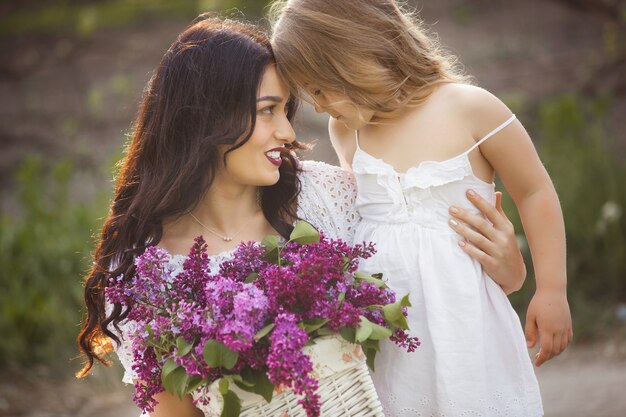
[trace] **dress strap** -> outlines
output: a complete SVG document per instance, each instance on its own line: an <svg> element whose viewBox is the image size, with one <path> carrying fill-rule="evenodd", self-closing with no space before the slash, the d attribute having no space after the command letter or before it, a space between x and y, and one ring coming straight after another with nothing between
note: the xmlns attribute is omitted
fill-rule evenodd
<svg viewBox="0 0 626 417"><path fill-rule="evenodd" d="M512 114L511 117L499 126L490 132L477 142L469 149L464 153L468 154L475 149L481 144L488 139L502 130L514 121L516 118L515 114Z"/></svg>
<svg viewBox="0 0 626 417"><path fill-rule="evenodd" d="M358 129L355 130L355 134L356 148L359 149L360 149L359 142L359 133Z"/></svg>

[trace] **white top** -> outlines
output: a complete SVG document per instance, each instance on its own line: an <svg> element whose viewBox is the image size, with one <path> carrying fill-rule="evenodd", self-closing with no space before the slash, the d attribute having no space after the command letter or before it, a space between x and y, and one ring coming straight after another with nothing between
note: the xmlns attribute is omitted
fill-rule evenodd
<svg viewBox="0 0 626 417"><path fill-rule="evenodd" d="M466 189L472 188L488 201L495 202L494 184L485 182L474 175L468 156L478 146L514 121L512 117L463 153L444 161L425 161L401 174L389 164L368 154L359 147L357 134L357 147L353 160L353 169L358 187L356 206L362 218L355 233L354 241L374 241L379 253L361 263L361 269L369 273L382 272L390 287L400 294L410 293L411 306L408 319L412 335L419 337L422 343L416 352L408 353L385 342L376 361L376 371L372 376L387 417L432 416L494 416L535 417L543 415L540 395L519 319L501 288L483 271L480 264L464 252L457 243L460 238L448 225L448 208L453 204L479 214L465 196Z"/></svg>
<svg viewBox="0 0 626 417"><path fill-rule="evenodd" d="M306 220L330 238L337 238L351 243L356 226L360 220L354 208L356 193L356 186L352 175L338 167L315 161L301 161L302 171L299 176L301 184L301 192L298 198L298 207L297 214L299 218ZM121 343L116 352L125 371L123 381L130 384L137 374L131 369L132 361L132 353L129 342L125 336L132 328L133 323L122 322L120 326L121 334ZM224 261L231 258L233 251L228 251L209 257L210 266L214 271ZM182 255L172 255L171 261L175 268L182 270L183 264L186 257ZM208 409L203 411L210 416ZM111 306L107 305L107 310L109 311Z"/></svg>

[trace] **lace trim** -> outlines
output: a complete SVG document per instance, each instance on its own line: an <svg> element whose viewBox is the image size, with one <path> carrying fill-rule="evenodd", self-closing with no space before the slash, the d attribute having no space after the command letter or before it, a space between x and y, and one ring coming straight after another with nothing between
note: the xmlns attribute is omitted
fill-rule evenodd
<svg viewBox="0 0 626 417"><path fill-rule="evenodd" d="M315 161L302 161L301 192L299 198L299 216L309 221L331 238L338 238L351 243L356 227L360 220L355 208L356 192L356 185L354 176L338 167Z"/></svg>
<svg viewBox="0 0 626 417"><path fill-rule="evenodd" d="M387 417L539 417L543 416L543 411L541 405L533 406L522 398L516 396L512 397L501 391L496 391L487 399L476 400L476 407L484 411L480 411L469 409L461 410L453 401L449 401L445 404L438 404L437 400L424 395L420 397L413 402L414 407L400 407L396 405L401 402L396 395L392 394L383 395L379 394L383 408L384 415ZM518 387L518 392L526 392L522 387Z"/></svg>

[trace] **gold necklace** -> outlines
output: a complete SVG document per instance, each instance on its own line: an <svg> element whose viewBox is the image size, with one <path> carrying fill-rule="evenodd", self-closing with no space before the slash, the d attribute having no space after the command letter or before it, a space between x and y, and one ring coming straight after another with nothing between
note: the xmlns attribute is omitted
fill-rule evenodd
<svg viewBox="0 0 626 417"><path fill-rule="evenodd" d="M221 238L223 241L228 242L233 241L233 240L243 229L250 221L249 219L240 230L230 236L224 236L215 231L202 223L195 215L189 211L187 213L201 226L208 231L213 234Z"/></svg>

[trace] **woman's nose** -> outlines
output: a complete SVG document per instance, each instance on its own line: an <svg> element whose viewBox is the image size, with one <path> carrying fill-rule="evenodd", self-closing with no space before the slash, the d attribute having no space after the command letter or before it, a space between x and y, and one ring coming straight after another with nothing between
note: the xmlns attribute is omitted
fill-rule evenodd
<svg viewBox="0 0 626 417"><path fill-rule="evenodd" d="M281 124L281 125L276 131L276 135L277 139L287 143L293 143L296 139L296 135L294 130L289 120L285 119L285 122Z"/></svg>
<svg viewBox="0 0 626 417"><path fill-rule="evenodd" d="M315 111L318 113L323 113L325 112L323 108L318 104L316 104L318 103L314 104Z"/></svg>

